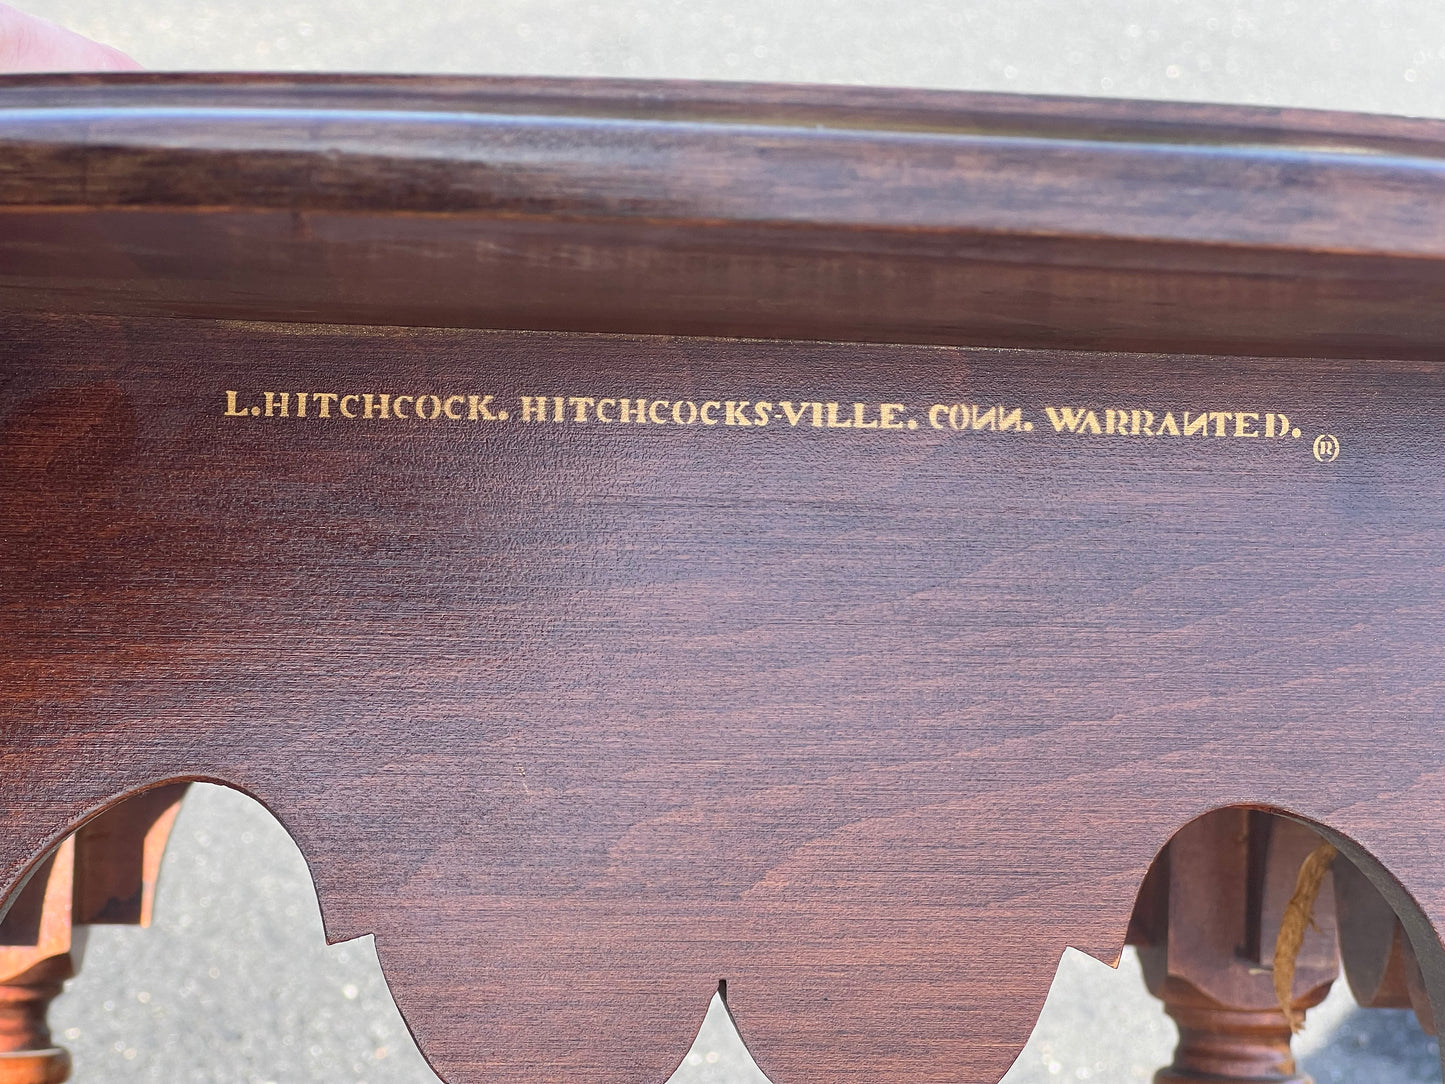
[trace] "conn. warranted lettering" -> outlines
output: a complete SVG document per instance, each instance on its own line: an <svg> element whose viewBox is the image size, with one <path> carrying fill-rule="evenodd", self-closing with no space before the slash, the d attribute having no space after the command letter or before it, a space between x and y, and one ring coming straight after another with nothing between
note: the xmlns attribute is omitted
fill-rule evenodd
<svg viewBox="0 0 1445 1084"><path fill-rule="evenodd" d="M679 399L638 396L520 395L427 392L263 391L254 393L225 390L221 416L233 419L410 424L505 424L527 426L645 426L650 428L809 429L858 431L1029 434L1058 438L1225 439L1299 440L1304 434L1285 411L1210 407L1191 409L1042 404L1030 406L1003 403L844 401L816 399ZM1316 459L1331 461L1339 454L1338 440L1324 433L1316 439ZM1318 441L1327 437L1334 455L1320 456Z"/></svg>

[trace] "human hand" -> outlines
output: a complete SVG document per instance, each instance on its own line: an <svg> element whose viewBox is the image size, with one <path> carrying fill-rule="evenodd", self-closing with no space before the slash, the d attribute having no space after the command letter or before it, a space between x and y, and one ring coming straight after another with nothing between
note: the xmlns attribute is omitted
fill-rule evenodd
<svg viewBox="0 0 1445 1084"><path fill-rule="evenodd" d="M140 70L140 65L119 50L96 42L40 18L26 14L0 2L0 73Z"/></svg>

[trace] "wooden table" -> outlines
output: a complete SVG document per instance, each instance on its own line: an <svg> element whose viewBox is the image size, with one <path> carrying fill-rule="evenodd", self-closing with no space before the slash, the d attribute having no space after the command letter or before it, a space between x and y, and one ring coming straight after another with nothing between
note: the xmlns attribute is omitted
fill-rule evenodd
<svg viewBox="0 0 1445 1084"><path fill-rule="evenodd" d="M1319 1000L1343 963L1365 1004L1441 1004L1445 788L1445 367L1445 127L1433 122L1289 111L872 90L544 80L125 75L0 78L0 868L20 891L4 927L12 1080L60 1080L42 1011L69 967L69 924L143 920L168 819L187 780L221 781L258 797L282 820L310 862L331 939L374 933L392 990L425 1054L448 1082L662 1081L719 987L760 1066L776 1081L995 1081L1025 1042L1066 944L1110 962L1132 940L1184 1038L1163 1078L1294 1079L1285 1016ZM1319 896L1287 906L1313 853ZM1277 1001L1274 965L1281 944L1296 970ZM1309 912L1316 926L1293 946L1278 931Z"/></svg>

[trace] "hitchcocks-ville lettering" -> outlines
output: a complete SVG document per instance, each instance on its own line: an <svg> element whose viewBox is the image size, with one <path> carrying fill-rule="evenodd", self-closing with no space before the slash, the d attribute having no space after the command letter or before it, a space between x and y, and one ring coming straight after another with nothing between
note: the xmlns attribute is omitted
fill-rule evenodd
<svg viewBox="0 0 1445 1084"><path fill-rule="evenodd" d="M915 408L904 402L831 401L819 399L678 399L635 396L520 395L503 399L496 394L263 391L250 395L232 389L224 392L223 417L298 420L420 422L513 422L544 424L751 428L767 427L867 431L904 431L926 429L957 432L1027 433L1036 427L1022 406L1012 404L934 403Z"/></svg>
<svg viewBox="0 0 1445 1084"><path fill-rule="evenodd" d="M821 398L680 398L622 395L509 394L418 390L413 392L267 390L254 393L223 391L223 418L420 424L485 423L530 426L617 426L688 429L811 429L858 432L933 432L1019 436L1033 433L1052 438L1127 438L1298 439L1303 435L1285 411L1212 407L1193 409L1044 404L1034 407L1013 403L934 402L825 400Z"/></svg>
<svg viewBox="0 0 1445 1084"><path fill-rule="evenodd" d="M604 397L582 396L520 396L520 417L523 422L544 423L760 428L772 424L789 427L900 430L917 427L917 422L907 417L908 407L902 403L837 402L743 399L691 400L624 396Z"/></svg>
<svg viewBox="0 0 1445 1084"><path fill-rule="evenodd" d="M775 401L760 399L676 399L635 396L520 395L503 401L495 394L388 393L370 392L263 391L250 395L234 390L225 390L223 417L303 420L441 422L516 422L526 423L748 428L769 426L867 430L903 430L919 428L907 404L899 402ZM956 429L969 427L975 415L968 404L945 404L940 408ZM1012 418L1017 425L1021 410L1013 408ZM988 408L1002 418L1003 408ZM997 427L991 414L986 427ZM942 428L934 414L934 428Z"/></svg>

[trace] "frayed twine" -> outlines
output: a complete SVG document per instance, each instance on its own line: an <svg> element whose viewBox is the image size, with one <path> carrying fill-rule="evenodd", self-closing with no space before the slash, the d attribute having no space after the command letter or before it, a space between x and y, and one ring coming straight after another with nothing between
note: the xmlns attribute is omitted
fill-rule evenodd
<svg viewBox="0 0 1445 1084"><path fill-rule="evenodd" d="M1303 1030L1305 1015L1293 1007L1292 991L1297 959L1307 929L1314 924L1313 915L1314 905L1324 878L1337 854L1336 848L1328 842L1321 842L1304 860L1298 874L1294 891L1282 917L1273 957L1273 983L1280 1008L1292 1031L1297 1033Z"/></svg>

